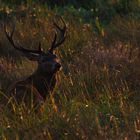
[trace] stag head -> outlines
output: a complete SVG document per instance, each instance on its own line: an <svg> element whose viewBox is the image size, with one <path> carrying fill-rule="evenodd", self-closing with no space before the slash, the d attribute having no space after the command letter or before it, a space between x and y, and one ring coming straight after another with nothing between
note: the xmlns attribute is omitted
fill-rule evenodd
<svg viewBox="0 0 140 140"><path fill-rule="evenodd" d="M5 25L4 26L6 36L9 41L14 48L19 51L23 53L22 54L30 60L39 62L38 63L38 71L45 74L53 74L57 72L60 68L61 66L60 62L58 58L54 53L54 50L58 47L65 41L66 35L66 25L61 16L60 19L60 20L63 25L63 27L61 27L55 22L53 22L53 24L56 30L55 31L54 37L50 48L47 52L44 52L41 46L41 42L39 42L38 49L36 50L26 49L26 48L16 44L13 39L13 35L15 30L15 25L13 28L11 32L7 32L7 29Z"/></svg>

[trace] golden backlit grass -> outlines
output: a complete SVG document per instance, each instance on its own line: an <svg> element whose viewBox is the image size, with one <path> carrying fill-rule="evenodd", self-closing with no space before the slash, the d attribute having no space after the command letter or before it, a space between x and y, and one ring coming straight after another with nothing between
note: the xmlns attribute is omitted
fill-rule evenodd
<svg viewBox="0 0 140 140"><path fill-rule="evenodd" d="M11 113L6 106L0 112L0 139L5 140L38 140L36 139L45 140L73 140L116 139L126 139L130 140L139 139L140 135L140 97L139 92L140 88L140 61L138 44L139 40L138 35L140 35L139 27L140 23L136 21L119 18L119 20L114 19L110 25L104 29L104 34L98 35L94 32L94 27L90 24L81 23L77 20L66 12L63 16L67 24L68 28L66 42L56 52L62 60L63 69L59 72L58 83L53 94L49 97L47 99L43 106L43 111L38 114L34 112L34 109L29 111L21 106L13 104L14 111ZM52 41L53 33L52 19L56 13L54 11L37 7L34 11L27 9L24 6L19 8L25 14L24 18L19 15L13 16L9 19L11 27L13 23L16 25L16 29L14 38L26 47L29 48L36 48L40 40L45 51L48 49ZM27 60L21 56L21 54L14 50L5 37L4 33L1 25L0 40L0 56L0 78L1 96L6 93L6 91L9 85L18 79L24 78L32 73L36 67L36 63ZM131 37L132 31L133 29L133 37ZM121 34L124 38L120 38ZM122 22L124 23L122 27Z"/></svg>

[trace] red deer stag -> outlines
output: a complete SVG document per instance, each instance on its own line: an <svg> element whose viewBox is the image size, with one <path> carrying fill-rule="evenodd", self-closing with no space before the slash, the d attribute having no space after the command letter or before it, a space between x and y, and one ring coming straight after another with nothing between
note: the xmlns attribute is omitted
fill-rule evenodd
<svg viewBox="0 0 140 140"><path fill-rule="evenodd" d="M63 27L61 27L55 22L53 23L55 27L56 31L50 49L49 48L48 52L44 52L41 47L41 43L39 43L39 45L38 50L35 50L27 49L19 45L16 45L13 39L14 29L15 31L14 27L11 32L7 32L7 28L5 26L5 33L7 38L11 44L15 49L19 51L26 57L30 60L39 62L38 63L38 66L36 71L34 73L24 80L16 82L12 87L10 91L10 97L12 97L17 101L15 102L21 103L21 101L28 104L29 101L31 101L30 98L33 97L33 103L36 104L41 101L45 101L47 95L51 92L52 92L55 86L56 82L56 74L59 70L61 66L60 62L58 58L54 53L54 50L58 47L65 41L66 35L66 25L63 19L61 17L61 23L63 23Z"/></svg>

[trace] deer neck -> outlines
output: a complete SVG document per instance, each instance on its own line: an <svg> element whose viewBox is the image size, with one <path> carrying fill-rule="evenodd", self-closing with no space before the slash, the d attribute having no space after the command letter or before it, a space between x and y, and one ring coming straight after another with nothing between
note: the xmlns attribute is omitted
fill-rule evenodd
<svg viewBox="0 0 140 140"><path fill-rule="evenodd" d="M38 80L38 78L42 80L44 79L44 80L49 82L53 79L54 79L56 74L52 73L43 73L42 71L38 70L35 72L34 73L32 76L34 80L35 79L37 78Z"/></svg>
<svg viewBox="0 0 140 140"><path fill-rule="evenodd" d="M33 85L44 99L45 101L47 94L48 94L54 89L56 81L56 74L46 74L39 72L41 71L36 71L35 73L31 75L28 79Z"/></svg>

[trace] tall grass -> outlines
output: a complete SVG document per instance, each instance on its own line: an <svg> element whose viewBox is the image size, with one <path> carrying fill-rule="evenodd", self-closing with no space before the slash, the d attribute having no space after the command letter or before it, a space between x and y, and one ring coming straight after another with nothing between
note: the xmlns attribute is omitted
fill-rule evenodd
<svg viewBox="0 0 140 140"><path fill-rule="evenodd" d="M139 40L139 23L137 19L126 19L119 17L115 17L109 25L104 30L104 34L96 34L94 25L80 22L77 18L66 12L63 17L68 25L67 38L64 44L56 52L62 60L63 68L58 75L58 82L53 94L47 97L46 101L42 107L42 111L38 113L25 107L13 104L13 112L9 111L7 105L0 110L0 139L5 140L30 140L28 139L35 140L39 139L42 140L64 140L78 140L111 139L139 139L140 135L140 114L139 110L140 100L139 90L140 84L140 75L139 48L138 44ZM36 48L40 40L45 51L48 49L52 41L53 33L52 19L56 13L54 11L37 6L32 9L23 5L21 14L13 16L11 14L7 20L10 21L9 30L13 23L16 25L16 29L14 39L28 48ZM7 86L17 80L17 79L24 78L32 73L36 67L36 64L27 60L14 50L5 37L3 30L0 34L0 56L0 87L1 100L4 93L6 95Z"/></svg>

